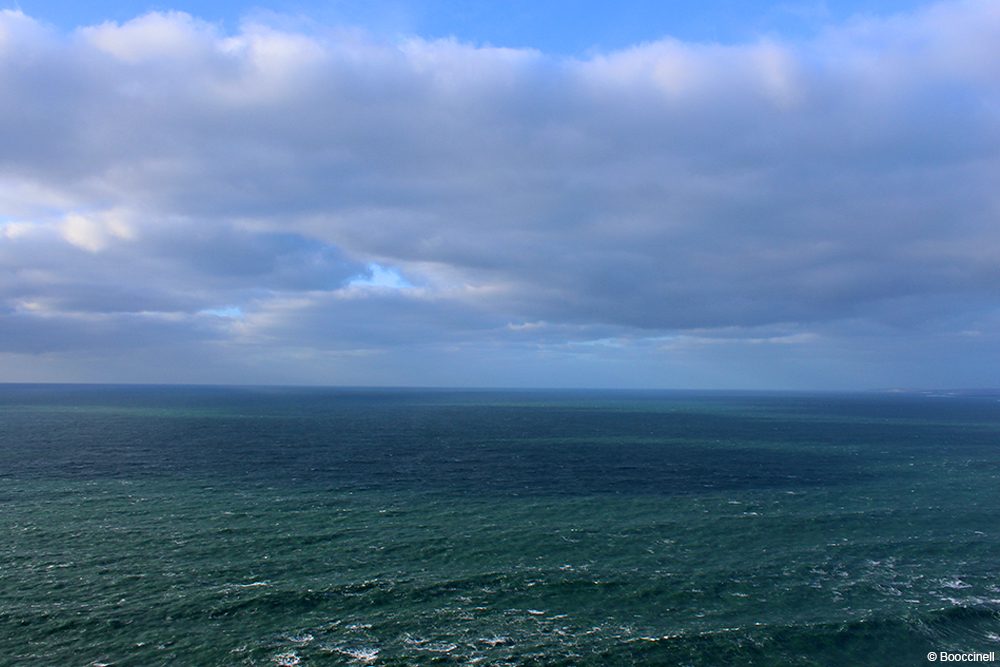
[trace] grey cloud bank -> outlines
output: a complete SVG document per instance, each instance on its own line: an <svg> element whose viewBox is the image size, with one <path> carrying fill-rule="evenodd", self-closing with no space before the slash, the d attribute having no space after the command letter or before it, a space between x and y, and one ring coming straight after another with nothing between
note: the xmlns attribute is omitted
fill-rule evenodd
<svg viewBox="0 0 1000 667"><path fill-rule="evenodd" d="M764 40L744 45L696 44L667 39L581 60L445 41L388 42L358 31L310 26L293 30L254 22L232 35L184 14L158 14L61 33L15 11L0 16L0 380L347 383L351 384L848 388L897 385L995 386L990 362L1000 351L1000 5L985 0L935 4L912 14L833 25L809 41ZM370 280L393 270L405 281Z"/></svg>

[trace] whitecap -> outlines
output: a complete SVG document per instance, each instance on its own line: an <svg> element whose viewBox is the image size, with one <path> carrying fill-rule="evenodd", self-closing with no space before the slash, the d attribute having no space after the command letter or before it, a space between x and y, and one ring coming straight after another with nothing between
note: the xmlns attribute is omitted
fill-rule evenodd
<svg viewBox="0 0 1000 667"><path fill-rule="evenodd" d="M372 628L372 624L368 623L360 623L356 624L350 624L344 627L349 630L368 630Z"/></svg>
<svg viewBox="0 0 1000 667"><path fill-rule="evenodd" d="M448 653L459 647L455 644L439 642L433 642L429 639L419 639L408 635L403 639L404 643L415 647L419 650L442 653Z"/></svg>
<svg viewBox="0 0 1000 667"><path fill-rule="evenodd" d="M368 664L375 661L380 651L376 648L366 647L339 647L336 649L337 652L361 663Z"/></svg>
<svg viewBox="0 0 1000 667"><path fill-rule="evenodd" d="M485 638L480 638L478 641L489 646L493 647L505 644L509 642L510 638L506 636L495 636L491 637Z"/></svg>
<svg viewBox="0 0 1000 667"><path fill-rule="evenodd" d="M422 650L438 653L450 653L459 647L455 644L435 643L437 644L428 644L422 647Z"/></svg>

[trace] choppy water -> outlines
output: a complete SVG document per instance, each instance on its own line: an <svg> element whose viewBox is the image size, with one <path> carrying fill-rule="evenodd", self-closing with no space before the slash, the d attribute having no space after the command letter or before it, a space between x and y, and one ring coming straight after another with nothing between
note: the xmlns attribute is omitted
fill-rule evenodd
<svg viewBox="0 0 1000 667"><path fill-rule="evenodd" d="M0 664L23 665L519 665L926 664L927 651L1000 651L1000 403L995 396L686 394L670 393L384 391L292 389L22 386L0 386Z"/></svg>

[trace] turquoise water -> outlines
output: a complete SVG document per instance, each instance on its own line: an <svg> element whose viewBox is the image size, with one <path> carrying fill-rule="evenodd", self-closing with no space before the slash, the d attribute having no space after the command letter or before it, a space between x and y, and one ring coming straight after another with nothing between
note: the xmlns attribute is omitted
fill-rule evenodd
<svg viewBox="0 0 1000 667"><path fill-rule="evenodd" d="M672 665L765 665L926 664L927 651L1000 651L1000 403L997 396L713 394L36 386L5 385L0 394L0 664L23 665Z"/></svg>

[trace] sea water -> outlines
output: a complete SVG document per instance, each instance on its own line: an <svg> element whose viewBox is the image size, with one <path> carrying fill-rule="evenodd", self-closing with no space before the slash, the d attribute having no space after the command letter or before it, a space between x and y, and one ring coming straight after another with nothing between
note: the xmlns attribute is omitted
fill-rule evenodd
<svg viewBox="0 0 1000 667"><path fill-rule="evenodd" d="M0 665L70 665L919 665L931 651L1000 653L1000 397L991 395L487 391L0 385Z"/></svg>

